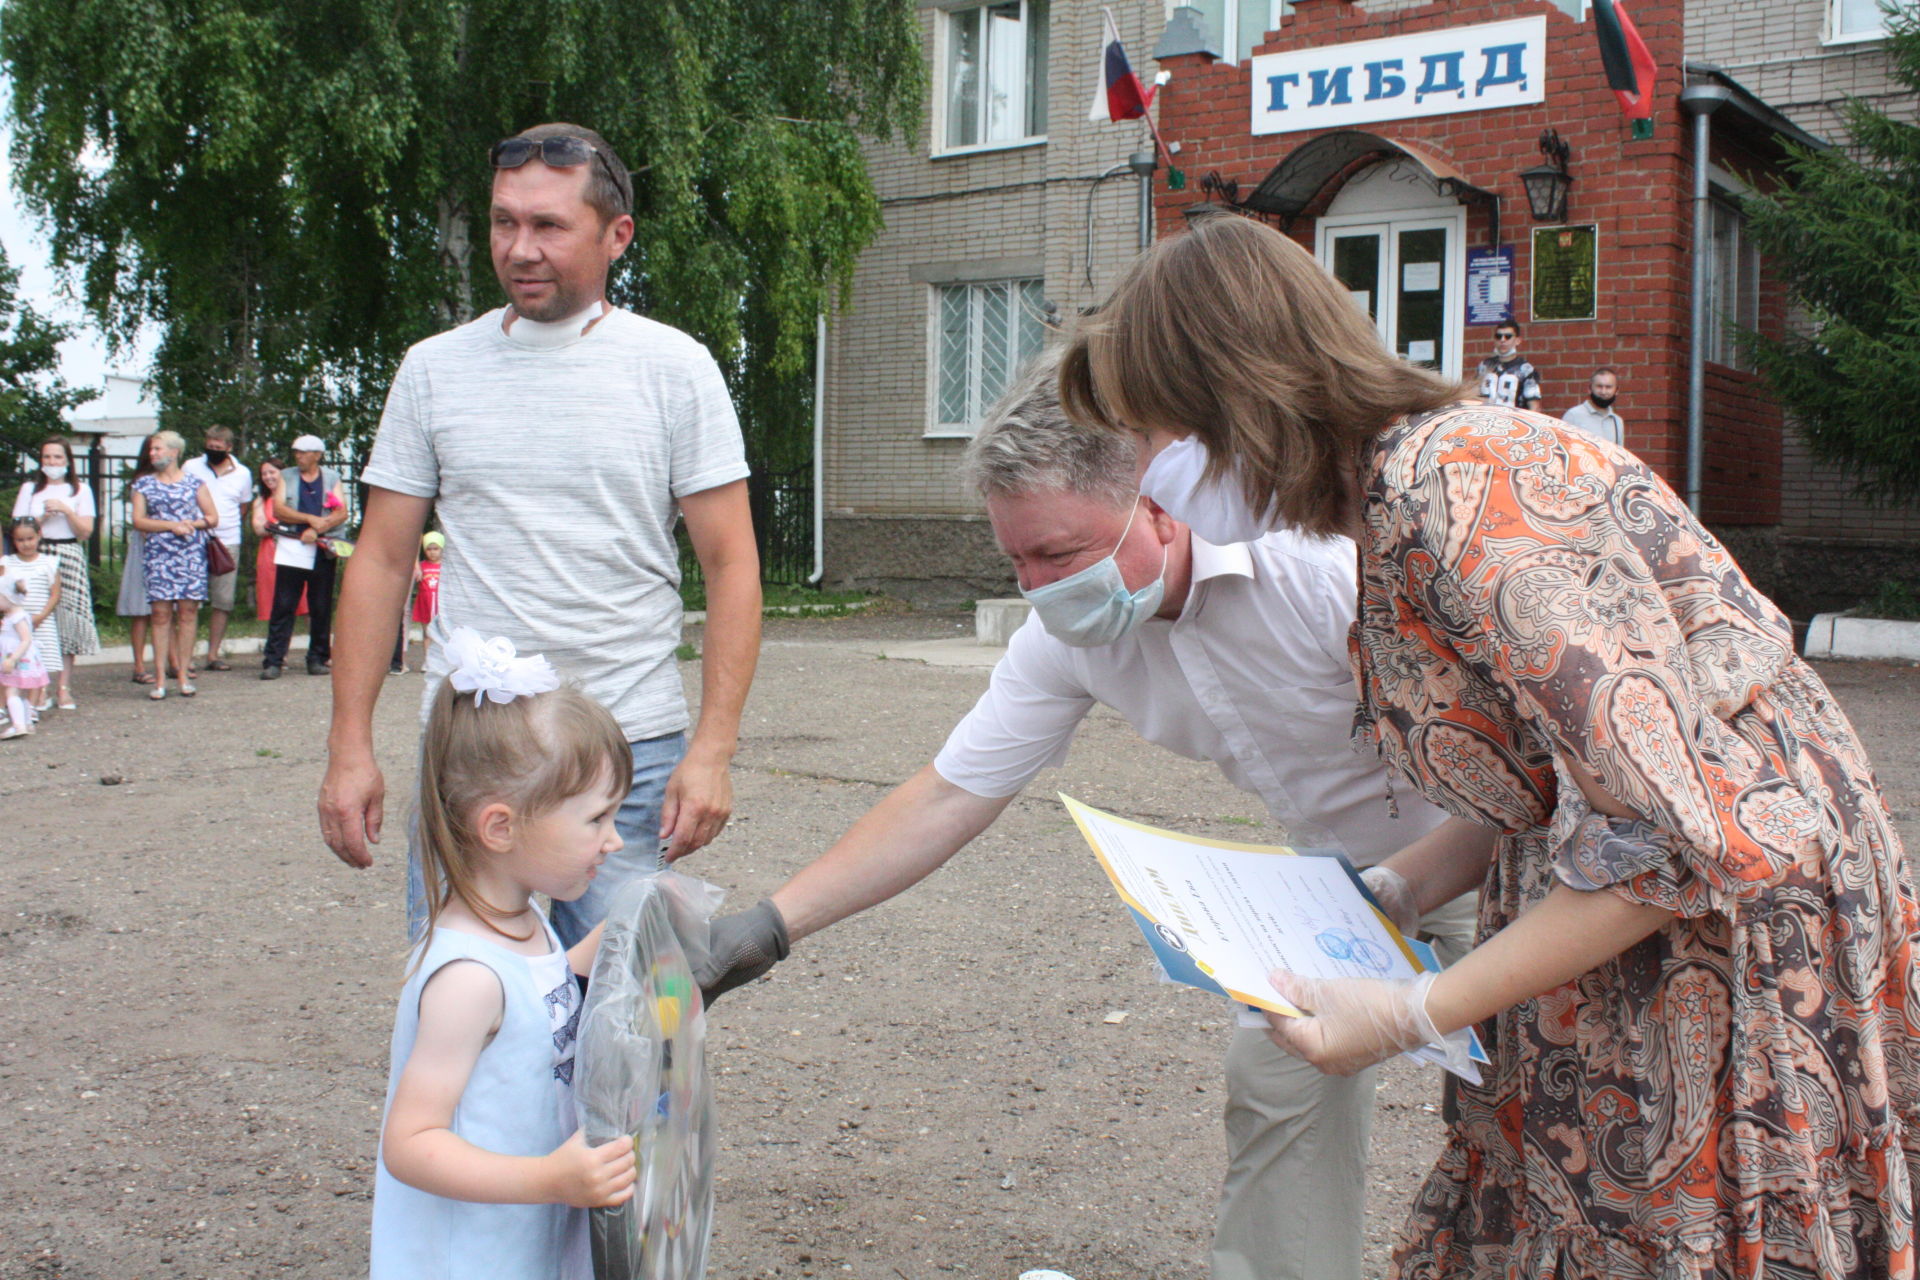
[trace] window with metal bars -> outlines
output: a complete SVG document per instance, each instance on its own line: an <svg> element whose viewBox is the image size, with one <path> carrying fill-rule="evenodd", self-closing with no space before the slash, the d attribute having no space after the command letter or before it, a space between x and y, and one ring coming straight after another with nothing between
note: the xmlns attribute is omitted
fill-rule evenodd
<svg viewBox="0 0 1920 1280"><path fill-rule="evenodd" d="M984 415L1022 366L1042 348L1045 333L1042 280L1017 279L938 286L933 290L936 323L935 360L936 384L931 435L971 435L977 430Z"/></svg>

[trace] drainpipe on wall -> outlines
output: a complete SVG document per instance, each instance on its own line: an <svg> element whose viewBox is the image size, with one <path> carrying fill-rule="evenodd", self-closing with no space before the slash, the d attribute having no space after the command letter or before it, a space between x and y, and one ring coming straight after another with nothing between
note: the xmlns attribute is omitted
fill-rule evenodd
<svg viewBox="0 0 1920 1280"><path fill-rule="evenodd" d="M1716 84L1689 85L1681 94L1681 104L1693 117L1694 147L1693 240L1685 492L1688 506L1697 518L1700 512L1704 464L1704 340L1708 316L1707 277L1711 243L1711 221L1709 171L1710 120L1713 113L1731 97L1731 90Z"/></svg>
<svg viewBox="0 0 1920 1280"><path fill-rule="evenodd" d="M827 339L828 331L826 318L822 312L816 318L816 353L814 378L813 433L813 570L808 579L809 585L817 586L824 578L824 431L826 382Z"/></svg>
<svg viewBox="0 0 1920 1280"><path fill-rule="evenodd" d="M1139 178L1138 247L1143 251L1151 248L1154 240L1153 180L1157 165L1156 152L1150 147L1131 154L1127 163L1128 167Z"/></svg>

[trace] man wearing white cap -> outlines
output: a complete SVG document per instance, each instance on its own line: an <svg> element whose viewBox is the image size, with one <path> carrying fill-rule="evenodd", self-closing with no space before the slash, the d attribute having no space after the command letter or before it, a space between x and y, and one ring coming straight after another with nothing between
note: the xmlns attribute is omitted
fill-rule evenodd
<svg viewBox="0 0 1920 1280"><path fill-rule="evenodd" d="M274 496L274 515L278 524L302 529L297 536L281 535L275 539L275 589L261 678L267 680L280 677L290 643L297 611L304 590L309 610L309 643L305 667L310 676L329 673L331 653L331 621L336 559L319 546L319 539L345 523L349 514L339 473L320 465L326 446L319 437L305 433L292 444L296 470L283 474L279 491Z"/></svg>

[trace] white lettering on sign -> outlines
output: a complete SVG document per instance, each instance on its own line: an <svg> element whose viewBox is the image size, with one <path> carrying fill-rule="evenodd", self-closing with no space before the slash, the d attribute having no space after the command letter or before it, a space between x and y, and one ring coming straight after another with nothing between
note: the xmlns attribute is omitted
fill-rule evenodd
<svg viewBox="0 0 1920 1280"><path fill-rule="evenodd" d="M1499 108L1544 102L1546 18L1542 16L1260 56L1252 59L1251 132L1258 135Z"/></svg>

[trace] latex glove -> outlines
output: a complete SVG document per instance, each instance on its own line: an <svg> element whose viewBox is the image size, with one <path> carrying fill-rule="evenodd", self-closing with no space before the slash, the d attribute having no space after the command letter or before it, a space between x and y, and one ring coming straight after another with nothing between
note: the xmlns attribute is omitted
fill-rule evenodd
<svg viewBox="0 0 1920 1280"><path fill-rule="evenodd" d="M1291 1018L1269 1012L1270 1038L1285 1052L1303 1059L1329 1074L1347 1076L1407 1050L1429 1044L1445 1055L1449 1066L1466 1069L1470 1058L1465 1030L1443 1038L1426 1013L1426 996L1439 975L1427 972L1410 979L1349 979L1317 980L1278 970L1270 974L1270 982L1279 993L1308 1016Z"/></svg>
<svg viewBox="0 0 1920 1280"><path fill-rule="evenodd" d="M1414 936L1421 915L1411 885L1403 876L1385 865L1377 865L1362 869L1359 877L1378 902L1381 908L1403 935Z"/></svg>
<svg viewBox="0 0 1920 1280"><path fill-rule="evenodd" d="M764 899L751 909L711 921L710 953L694 965L694 975L709 1008L723 993L761 977L789 954L791 945L785 920L770 899Z"/></svg>

